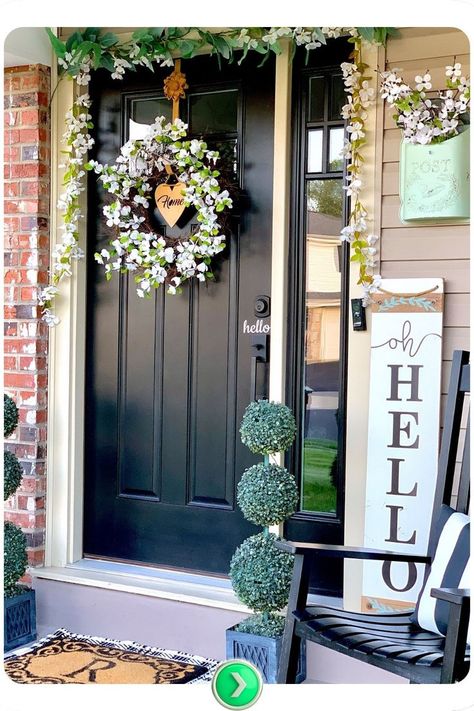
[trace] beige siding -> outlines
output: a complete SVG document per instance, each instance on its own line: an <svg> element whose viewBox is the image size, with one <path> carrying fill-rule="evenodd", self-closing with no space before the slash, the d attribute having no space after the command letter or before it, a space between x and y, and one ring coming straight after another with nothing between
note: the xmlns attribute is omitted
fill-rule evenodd
<svg viewBox="0 0 474 711"><path fill-rule="evenodd" d="M446 393L452 350L458 348L469 348L469 292L470 288L469 269L469 226L457 223L421 225L401 223L399 217L399 156L401 131L395 127L391 109L385 106L383 122L381 220L381 273L383 277L442 277L445 281L445 300L442 391ZM469 73L469 41L464 33L454 28L406 28L401 30L400 37L389 40L386 53L387 67L400 67L405 80L411 84L416 74L424 74L427 70L432 74L434 90L444 87L444 68L456 58Z"/></svg>
<svg viewBox="0 0 474 711"><path fill-rule="evenodd" d="M445 301L442 357L441 402L441 423L444 417L453 349L470 349L470 316L469 312L470 292L470 226L456 222L422 225L400 223L399 215L399 159L401 132L395 125L393 118L393 109L386 105L383 112L383 132L381 177L382 181L381 206L381 275L388 278L417 277L442 277L445 281ZM412 85L416 75L430 71L434 90L444 88L445 66L454 62L454 58L461 63L469 75L469 41L461 31L450 28L406 28L401 31L401 37L388 42L386 56L387 68L400 67L405 80ZM464 439L462 434L457 456L456 478L458 480ZM465 429L467 421L466 411L463 416L461 426Z"/></svg>

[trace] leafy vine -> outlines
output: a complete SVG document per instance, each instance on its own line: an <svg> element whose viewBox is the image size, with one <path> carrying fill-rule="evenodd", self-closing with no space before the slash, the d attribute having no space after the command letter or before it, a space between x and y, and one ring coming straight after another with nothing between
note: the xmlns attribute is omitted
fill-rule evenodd
<svg viewBox="0 0 474 711"><path fill-rule="evenodd" d="M349 136L343 152L348 159L348 184L345 188L352 199L352 208L348 226L341 232L341 239L349 241L353 252L351 259L360 265L359 282L363 287L365 304L371 302L371 294L378 286L381 277L372 274L375 265L376 237L367 232L367 211L359 197L362 186L361 169L363 160L362 149L365 144L365 122L368 108L374 99L375 91L368 85L371 79L366 74L367 66L361 61L362 41L384 44L389 36L397 34L395 28L313 27L232 28L216 32L198 28L162 28L144 28L137 30L125 42L112 32L102 32L100 28L86 28L83 32L75 31L64 43L48 27L46 30L58 59L60 81L65 77L75 80L77 85L87 87L93 70L103 68L109 71L114 79L121 79L126 71L136 71L137 67L143 66L153 71L154 66L174 66L174 55L189 59L204 50L216 55L218 60L242 62L250 50L262 54L262 64L270 55L282 53L282 40L290 41L294 53L299 45L310 51L326 43L327 39L346 35L354 45L352 60L342 65L348 102L343 108L343 116L348 120L347 131ZM73 263L84 256L79 244L80 195L84 190L86 154L95 142L90 133L93 128L89 111L91 104L90 96L86 93L77 97L66 117L66 131L63 138L67 148L63 191L58 205L63 212L63 241L55 248L53 269L49 285L40 293L39 302L43 307L43 319L50 325L56 325L59 320L52 307L62 279L71 276Z"/></svg>
<svg viewBox="0 0 474 711"><path fill-rule="evenodd" d="M341 65L346 91L348 95L348 102L342 109L342 115L348 122L346 131L350 135L345 144L343 152L348 161L347 168L347 178L348 184L344 187L351 199L351 211L347 226L341 230L341 239L350 243L352 251L351 261L359 263L359 278L358 283L362 285L364 306L371 302L371 294L377 290L382 278L372 273L375 266L376 244L378 237L368 231L367 221L368 211L361 201L360 194L363 187L361 173L364 160L363 149L366 144L366 128L367 110L374 101L375 91L370 85L370 78L367 74L368 65L362 61L362 37L358 35L350 39L355 44L351 63L346 62Z"/></svg>

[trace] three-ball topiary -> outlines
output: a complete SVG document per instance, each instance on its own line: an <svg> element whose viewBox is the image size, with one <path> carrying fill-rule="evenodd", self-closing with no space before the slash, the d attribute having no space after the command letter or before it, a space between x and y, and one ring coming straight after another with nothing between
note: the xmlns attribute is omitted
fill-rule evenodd
<svg viewBox="0 0 474 711"><path fill-rule="evenodd" d="M298 492L294 477L285 468L269 462L269 455L286 449L291 445L296 433L296 424L291 410L283 404L261 400L249 405L244 414L240 430L242 441L252 452L264 454L264 461L251 467L245 471L237 487L237 501L246 519L263 527L263 532L246 539L236 550L230 563L230 575L233 588L239 599L256 613L239 624L236 628L242 632L271 637L281 636L285 619L277 613L287 604L293 566L293 556L278 549L274 544L278 537L269 531L268 526L283 522L297 510Z"/></svg>
<svg viewBox="0 0 474 711"><path fill-rule="evenodd" d="M4 597L12 597L23 592L22 588L17 585L19 579L25 574L28 562L26 548L26 537L20 528L11 522L6 521L4 525ZM4 454L4 501L14 494L21 482L23 472L19 461L13 453L6 450ZM19 419L18 410L13 400L8 396L4 394L4 437L10 436L16 428Z"/></svg>

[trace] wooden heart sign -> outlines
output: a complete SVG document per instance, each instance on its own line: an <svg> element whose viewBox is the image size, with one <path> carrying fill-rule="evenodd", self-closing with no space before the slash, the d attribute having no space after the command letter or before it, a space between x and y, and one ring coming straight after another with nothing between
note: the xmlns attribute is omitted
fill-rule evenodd
<svg viewBox="0 0 474 711"><path fill-rule="evenodd" d="M182 192L186 187L185 183L180 182L173 184L165 183L159 184L155 191L155 200L157 208L164 219L169 226L173 227L179 219L186 208Z"/></svg>

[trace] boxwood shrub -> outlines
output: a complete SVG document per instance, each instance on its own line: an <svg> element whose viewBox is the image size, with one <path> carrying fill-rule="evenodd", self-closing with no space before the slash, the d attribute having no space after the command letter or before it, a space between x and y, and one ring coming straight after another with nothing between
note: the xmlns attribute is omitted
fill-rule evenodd
<svg viewBox="0 0 474 711"><path fill-rule="evenodd" d="M5 394L4 395L4 437L6 438L10 436L13 432L17 426L19 417L18 409L15 403L11 397Z"/></svg>
<svg viewBox="0 0 474 711"><path fill-rule="evenodd" d="M5 597L11 597L19 593L17 585L18 580L25 574L27 566L26 538L21 529L12 523L8 521L4 523L4 593Z"/></svg>
<svg viewBox="0 0 474 711"><path fill-rule="evenodd" d="M285 405L265 400L259 400L249 404L245 411L240 428L241 440L253 453L266 455L286 450L292 443L296 433L296 425L294 417L290 409Z"/></svg>
<svg viewBox="0 0 474 711"><path fill-rule="evenodd" d="M275 612L281 610L287 603L291 580L293 565L293 556L276 548L273 542L279 538L274 534L262 532L246 539L236 550L231 560L230 569L232 585L238 597L243 603L256 612Z"/></svg>
<svg viewBox="0 0 474 711"><path fill-rule="evenodd" d="M4 501L6 501L16 490L20 485L23 473L22 468L16 456L11 452L6 450L4 453Z"/></svg>
<svg viewBox="0 0 474 711"><path fill-rule="evenodd" d="M294 476L284 468L275 464L259 463L245 471L237 487L237 501L246 519L258 525L267 526L275 524L285 520L295 513L298 500L298 491Z"/></svg>

